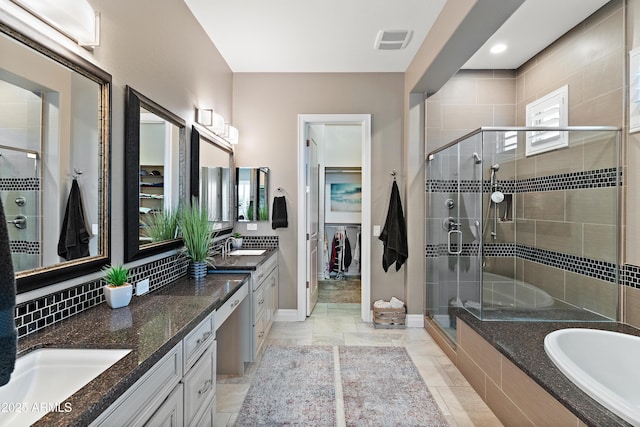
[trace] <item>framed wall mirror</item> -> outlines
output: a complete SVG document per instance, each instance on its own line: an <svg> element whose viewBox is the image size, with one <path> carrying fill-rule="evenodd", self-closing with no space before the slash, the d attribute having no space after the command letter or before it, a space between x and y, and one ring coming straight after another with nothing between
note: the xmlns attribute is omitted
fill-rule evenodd
<svg viewBox="0 0 640 427"><path fill-rule="evenodd" d="M186 165L185 157L186 139L185 123L182 119L130 87L126 88L125 145L125 260L128 261L181 246L183 241L177 237L177 207L185 198L186 190L184 185Z"/></svg>
<svg viewBox="0 0 640 427"><path fill-rule="evenodd" d="M213 229L220 235L228 234L232 231L234 224L234 216L231 209L234 204L234 177L233 152L230 146L224 142L219 140L215 135L205 130L198 130L194 125L191 135L191 196L199 199L200 203L208 207L209 219L213 224Z"/></svg>
<svg viewBox="0 0 640 427"><path fill-rule="evenodd" d="M237 203L236 220L241 221L269 221L268 189L269 171L269 167L260 167L254 168L244 167L240 167L236 169L236 197Z"/></svg>
<svg viewBox="0 0 640 427"><path fill-rule="evenodd" d="M12 261L16 277L18 294L96 271L110 262L109 226L110 186L110 142L111 76L79 56L36 32L26 25L0 23L0 195L7 219Z"/></svg>

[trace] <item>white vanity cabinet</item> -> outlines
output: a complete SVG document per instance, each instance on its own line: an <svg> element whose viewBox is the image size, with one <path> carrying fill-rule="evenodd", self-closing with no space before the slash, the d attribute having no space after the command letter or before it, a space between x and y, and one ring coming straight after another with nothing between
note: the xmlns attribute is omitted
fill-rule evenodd
<svg viewBox="0 0 640 427"><path fill-rule="evenodd" d="M278 307L278 254L276 252L260 265L252 273L252 308L251 312L252 330L251 338L252 336L250 361L256 361L258 355L262 349L266 337L270 329L274 319L275 313Z"/></svg>
<svg viewBox="0 0 640 427"><path fill-rule="evenodd" d="M215 330L215 312L212 312L197 326L91 424L93 426L194 426L213 421L215 410L216 353Z"/></svg>

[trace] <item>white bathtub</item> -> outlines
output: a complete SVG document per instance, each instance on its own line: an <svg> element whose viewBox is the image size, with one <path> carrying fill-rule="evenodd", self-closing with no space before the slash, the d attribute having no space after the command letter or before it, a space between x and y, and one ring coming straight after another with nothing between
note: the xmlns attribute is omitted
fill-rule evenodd
<svg viewBox="0 0 640 427"><path fill-rule="evenodd" d="M544 344L545 351L557 367L576 385L595 400L626 421L636 426L640 426L640 370L637 365L640 354L640 337L608 331L577 328L579 329L563 329L552 332L545 337Z"/></svg>
<svg viewBox="0 0 640 427"><path fill-rule="evenodd" d="M483 304L487 307L509 307L525 309L542 308L551 307L554 303L554 299L547 293L543 290L533 285L517 280L488 272L483 272Z"/></svg>

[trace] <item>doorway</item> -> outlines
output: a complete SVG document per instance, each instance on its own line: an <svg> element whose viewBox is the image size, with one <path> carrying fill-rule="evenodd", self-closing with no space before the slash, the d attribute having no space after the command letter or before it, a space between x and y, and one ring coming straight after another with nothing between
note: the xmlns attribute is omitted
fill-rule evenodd
<svg viewBox="0 0 640 427"><path fill-rule="evenodd" d="M297 320L302 321L309 315L317 301L318 291L318 280L324 278L327 265L324 261L327 250L323 250L325 245L324 212L325 200L331 194L326 194L325 167L319 167L313 156L323 157L317 154L318 131L327 126L345 126L356 131L360 138L360 168L343 167L342 172L357 174L360 181L361 199L357 222L351 217L341 217L342 211L334 218L332 223L344 228L346 238L348 225L352 231L357 225L358 261L357 267L360 280L360 293L361 317L364 322L371 322L370 295L370 253L371 241L369 231L371 227L371 120L370 114L353 114L337 115L329 114L309 115L298 115L298 219L297 237L299 252L297 267L298 299ZM333 235L326 240L332 245ZM338 172L337 168L332 172ZM355 240L352 247L355 248Z"/></svg>

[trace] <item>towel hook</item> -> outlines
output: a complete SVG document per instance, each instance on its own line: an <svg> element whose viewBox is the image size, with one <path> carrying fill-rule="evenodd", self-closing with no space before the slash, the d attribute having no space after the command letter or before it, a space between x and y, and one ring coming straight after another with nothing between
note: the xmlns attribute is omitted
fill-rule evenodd
<svg viewBox="0 0 640 427"><path fill-rule="evenodd" d="M396 174L397 176L396 170L392 170L391 175L393 177L393 181L396 181Z"/></svg>
<svg viewBox="0 0 640 427"><path fill-rule="evenodd" d="M79 169L75 168L73 170L74 173L72 175L74 179L76 179L81 175L83 174L83 171Z"/></svg>

